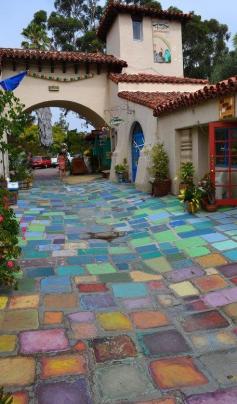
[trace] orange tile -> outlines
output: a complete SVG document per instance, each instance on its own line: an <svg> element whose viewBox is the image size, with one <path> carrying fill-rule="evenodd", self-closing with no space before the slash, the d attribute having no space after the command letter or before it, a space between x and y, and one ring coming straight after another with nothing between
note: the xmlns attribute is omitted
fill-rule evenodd
<svg viewBox="0 0 237 404"><path fill-rule="evenodd" d="M208 383L207 379L198 369L191 358L187 357L175 357L175 358L155 360L156 361L151 362L150 367L153 378L156 384L162 389L176 388L202 385Z"/></svg>
<svg viewBox="0 0 237 404"><path fill-rule="evenodd" d="M29 398L27 393L25 392L15 392L17 393L13 393L13 400L12 404L28 404L29 400L28 400Z"/></svg>
<svg viewBox="0 0 237 404"><path fill-rule="evenodd" d="M58 324L62 322L63 318L63 313L61 312L45 312L44 315L44 324Z"/></svg>
<svg viewBox="0 0 237 404"><path fill-rule="evenodd" d="M226 259L220 254L216 253L212 253L205 256L199 257L196 258L196 261L204 268L213 267L223 265L228 263Z"/></svg>
<svg viewBox="0 0 237 404"><path fill-rule="evenodd" d="M76 354L72 355L63 355L51 357L46 357L42 358L41 363L42 374L41 375L44 380L50 377L56 377L61 376L81 374L85 374L87 370L86 359L81 355Z"/></svg>
<svg viewBox="0 0 237 404"><path fill-rule="evenodd" d="M193 282L201 291L206 293L207 292L224 288L228 286L228 283L219 275L217 275L213 274L215 275L206 276L195 279Z"/></svg>
<svg viewBox="0 0 237 404"><path fill-rule="evenodd" d="M164 314L159 311L142 311L140 312L135 312L131 313L131 318L137 328L143 329L152 328L168 325L170 323L168 319L165 314Z"/></svg>
<svg viewBox="0 0 237 404"><path fill-rule="evenodd" d="M11 297L9 307L9 309L15 309L34 308L38 308L39 302L39 295L26 295L22 296L15 296Z"/></svg>

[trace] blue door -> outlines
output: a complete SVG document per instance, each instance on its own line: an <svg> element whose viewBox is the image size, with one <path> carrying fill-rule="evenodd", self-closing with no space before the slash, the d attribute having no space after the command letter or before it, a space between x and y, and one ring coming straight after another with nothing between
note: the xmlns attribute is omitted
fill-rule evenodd
<svg viewBox="0 0 237 404"><path fill-rule="evenodd" d="M144 136L140 125L137 123L134 127L133 133L132 136L132 178L133 182L135 181L136 177L138 163L140 155L140 152L144 146Z"/></svg>

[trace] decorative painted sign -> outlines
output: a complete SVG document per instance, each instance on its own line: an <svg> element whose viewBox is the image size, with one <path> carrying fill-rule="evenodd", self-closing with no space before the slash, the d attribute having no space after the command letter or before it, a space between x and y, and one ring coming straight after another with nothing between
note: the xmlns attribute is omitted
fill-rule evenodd
<svg viewBox="0 0 237 404"><path fill-rule="evenodd" d="M169 32L169 24L156 20L152 20L153 45L153 49L154 61L156 63L171 63L171 50L170 45L167 39L167 35Z"/></svg>
<svg viewBox="0 0 237 404"><path fill-rule="evenodd" d="M219 118L222 119L230 118L235 117L235 97L233 96L227 96L220 99L219 100Z"/></svg>
<svg viewBox="0 0 237 404"><path fill-rule="evenodd" d="M59 91L59 86L48 86L48 90L51 91L56 92L54 91Z"/></svg>

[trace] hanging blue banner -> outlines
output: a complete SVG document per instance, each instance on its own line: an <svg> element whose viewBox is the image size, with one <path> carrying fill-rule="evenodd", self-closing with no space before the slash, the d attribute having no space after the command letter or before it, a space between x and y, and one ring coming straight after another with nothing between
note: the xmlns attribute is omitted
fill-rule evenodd
<svg viewBox="0 0 237 404"><path fill-rule="evenodd" d="M20 83L27 74L27 71L25 71L13 76L8 78L4 80L0 81L0 84L5 91L12 91L16 88L17 88Z"/></svg>

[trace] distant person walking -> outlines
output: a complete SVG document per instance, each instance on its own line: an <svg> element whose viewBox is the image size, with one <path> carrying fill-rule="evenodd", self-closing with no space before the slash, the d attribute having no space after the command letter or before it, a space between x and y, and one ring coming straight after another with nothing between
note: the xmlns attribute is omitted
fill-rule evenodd
<svg viewBox="0 0 237 404"><path fill-rule="evenodd" d="M58 160L57 158L58 163L60 179L64 179L62 178L65 177L66 173L66 169L67 157L65 152L63 151L61 151L58 156Z"/></svg>

